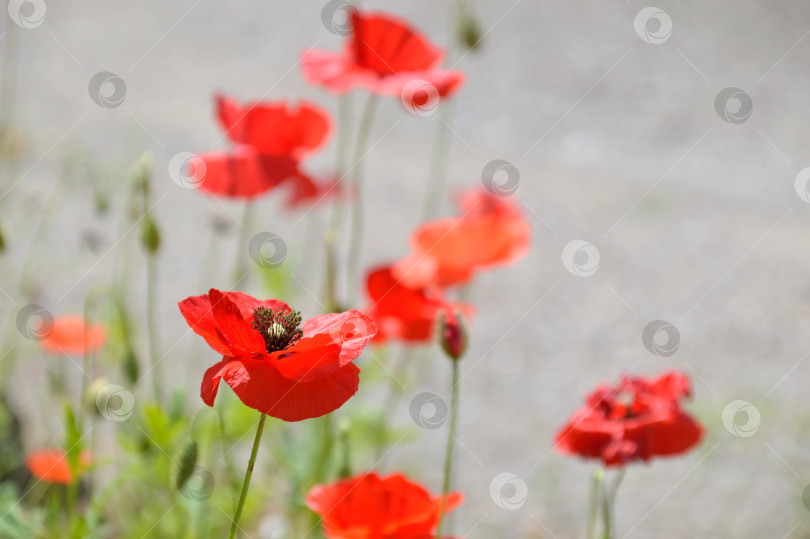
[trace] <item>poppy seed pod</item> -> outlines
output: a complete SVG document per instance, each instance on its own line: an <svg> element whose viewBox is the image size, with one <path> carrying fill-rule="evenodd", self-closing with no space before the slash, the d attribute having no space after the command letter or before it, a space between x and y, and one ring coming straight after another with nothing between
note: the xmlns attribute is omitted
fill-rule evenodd
<svg viewBox="0 0 810 539"><path fill-rule="evenodd" d="M468 344L468 333L466 325L462 315L457 311L446 311L439 317L440 323L439 333L441 345L446 354L454 361L459 359L465 354Z"/></svg>

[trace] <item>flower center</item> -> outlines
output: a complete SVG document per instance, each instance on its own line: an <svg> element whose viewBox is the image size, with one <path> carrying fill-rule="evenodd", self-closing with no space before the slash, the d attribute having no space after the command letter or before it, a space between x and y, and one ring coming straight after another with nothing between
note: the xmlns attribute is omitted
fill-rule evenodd
<svg viewBox="0 0 810 539"><path fill-rule="evenodd" d="M253 327L261 334L265 341L268 353L284 350L292 346L302 338L303 333L299 326L302 319L299 312L292 310L286 313L282 310L275 311L260 306L253 312Z"/></svg>

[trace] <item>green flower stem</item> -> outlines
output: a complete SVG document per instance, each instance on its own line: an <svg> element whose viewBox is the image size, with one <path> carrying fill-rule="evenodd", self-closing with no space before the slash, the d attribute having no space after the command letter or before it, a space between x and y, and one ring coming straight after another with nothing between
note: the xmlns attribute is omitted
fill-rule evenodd
<svg viewBox="0 0 810 539"><path fill-rule="evenodd" d="M239 288L238 285L243 282L248 270L244 254L246 253L249 240L249 236L252 226L254 205L251 200L246 200L242 216L241 229L238 234L237 247L235 255L234 273L233 278L235 288Z"/></svg>
<svg viewBox="0 0 810 539"><path fill-rule="evenodd" d="M354 303L356 292L361 249L364 219L363 198L363 180L364 156L372 128L378 97L374 94L370 94L363 111L357 133L353 166L354 199L352 217L352 227L347 264L348 270L347 274L350 303Z"/></svg>
<svg viewBox="0 0 810 539"><path fill-rule="evenodd" d="M159 359L157 327L157 315L156 311L157 301L157 263L155 253L147 253L147 314L149 351L151 362L150 367L152 378L154 395L156 402L161 402L162 396L162 390L161 379L158 368Z"/></svg>
<svg viewBox="0 0 810 539"><path fill-rule="evenodd" d="M608 481L604 480L603 509L604 528L603 539L613 539L615 536L615 524L614 505L616 494L624 476L626 469L623 467L617 474L613 482L612 486L608 487Z"/></svg>
<svg viewBox="0 0 810 539"><path fill-rule="evenodd" d="M428 181L425 191L425 197L423 215L425 221L434 220L438 215L446 181L448 159L449 155L450 131L449 125L452 121L453 115L453 102L449 101L440 105L433 146L432 148Z"/></svg>
<svg viewBox="0 0 810 539"><path fill-rule="evenodd" d="M459 361L455 359L452 363L452 380L449 433L444 466L444 477L442 491L442 495L436 539L441 539L443 526L445 520L444 516L447 498L450 488L452 468L452 460L458 413L459 379Z"/></svg>
<svg viewBox="0 0 810 539"><path fill-rule="evenodd" d="M329 312L335 312L340 310L337 295L337 251L341 228L345 213L345 201L343 189L344 179L347 169L349 138L351 134L351 111L352 105L350 93L339 98L338 107L336 163L335 167L337 178L335 187L336 191L333 195L333 209L329 224L324 234L324 242L326 249L325 287L326 305Z"/></svg>
<svg viewBox="0 0 810 539"><path fill-rule="evenodd" d="M378 427L377 425L376 442L375 462L380 463L384 457L384 453L388 431L388 423L389 419L388 411L395 409L405 389L402 384L401 378L405 376L407 369L413 365L414 347L403 344L400 348L397 360L390 375L391 379L386 399L381 409L382 413Z"/></svg>
<svg viewBox="0 0 810 539"><path fill-rule="evenodd" d="M229 539L234 539L238 527L238 523L241 517L251 479L264 426L267 414L261 413L250 457L238 503L233 519L229 535Z"/></svg>
<svg viewBox="0 0 810 539"><path fill-rule="evenodd" d="M603 473L601 469L598 469L593 472L590 492L588 520L587 537L589 539L596 539L596 529L599 501L599 497L601 482L603 477Z"/></svg>
<svg viewBox="0 0 810 539"><path fill-rule="evenodd" d="M602 539L612 539L613 536L612 531L612 518L608 482L606 478L602 483L602 502L603 524L603 528Z"/></svg>

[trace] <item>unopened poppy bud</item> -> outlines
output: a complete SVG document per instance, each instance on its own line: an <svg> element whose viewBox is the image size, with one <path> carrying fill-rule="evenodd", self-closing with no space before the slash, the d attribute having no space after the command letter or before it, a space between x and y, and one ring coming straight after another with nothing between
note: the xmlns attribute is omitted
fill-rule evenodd
<svg viewBox="0 0 810 539"><path fill-rule="evenodd" d="M440 315L440 342L443 349L448 356L455 361L462 357L466 351L468 343L468 334L465 321L460 313L456 311L446 311Z"/></svg>
<svg viewBox="0 0 810 539"><path fill-rule="evenodd" d="M147 215L143 220L141 226L141 240L144 247L149 253L154 253L160 248L160 237L159 230L155 222Z"/></svg>
<svg viewBox="0 0 810 539"><path fill-rule="evenodd" d="M131 346L128 346L124 356L123 369L128 381L132 384L136 384L139 379L139 366L137 358Z"/></svg>
<svg viewBox="0 0 810 539"><path fill-rule="evenodd" d="M473 51L478 50L481 44L482 36L481 28L476 18L471 15L465 14L460 17L458 25L458 36L460 41L468 50Z"/></svg>
<svg viewBox="0 0 810 539"><path fill-rule="evenodd" d="M198 455L198 448L196 440L190 440L183 448L177 462L177 468L175 478L175 485L178 490L182 490L188 480L194 472Z"/></svg>
<svg viewBox="0 0 810 539"><path fill-rule="evenodd" d="M96 191L94 200L95 202L95 208L98 215L104 215L108 210L110 205L108 196L104 193L100 191Z"/></svg>

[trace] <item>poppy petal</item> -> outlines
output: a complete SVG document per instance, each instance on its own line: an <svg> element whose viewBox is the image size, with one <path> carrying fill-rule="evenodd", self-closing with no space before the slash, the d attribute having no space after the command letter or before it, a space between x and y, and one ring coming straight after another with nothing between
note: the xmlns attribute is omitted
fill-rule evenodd
<svg viewBox="0 0 810 539"><path fill-rule="evenodd" d="M261 334L251 326L250 322L244 317L239 307L226 295L215 289L211 289L208 296L210 301L214 320L220 337L228 343L232 351L229 355L233 357L239 357L245 355L266 353L266 344Z"/></svg>
<svg viewBox="0 0 810 539"><path fill-rule="evenodd" d="M340 361L341 351L340 345L334 341L329 334L319 334L312 337L305 337L300 340L291 348L271 354L269 361L273 362L275 367L282 376L294 381L307 382L332 374L343 366Z"/></svg>
<svg viewBox="0 0 810 539"><path fill-rule="evenodd" d="M106 337L103 327L98 325L86 325L83 317L79 316L68 315L58 317L54 319L49 332L41 342L42 347L46 352L54 354L63 354L84 355L85 351L96 352L102 347Z"/></svg>
<svg viewBox="0 0 810 539"><path fill-rule="evenodd" d="M361 14L356 10L351 13L352 30L350 49L353 58L358 65L373 70L381 76L393 74L403 71L411 71L428 69L436 65L442 60L443 50L430 44L428 40L403 20L387 14Z"/></svg>
<svg viewBox="0 0 810 539"><path fill-rule="evenodd" d="M353 364L346 365L330 375L313 380L303 382L291 380L281 375L272 362L265 359L229 359L221 362L206 370L201 388L201 396L205 403L212 407L216 396L219 380L223 378L244 404L269 415L287 421L296 421L321 416L331 412L338 408L356 393L359 383L359 369Z"/></svg>
<svg viewBox="0 0 810 539"><path fill-rule="evenodd" d="M197 156L203 165L204 171L196 182L196 186L203 191L216 195L244 198L254 197L274 188L287 179L297 174L298 163L293 157L265 155L246 145L240 145L230 150L205 153Z"/></svg>
<svg viewBox="0 0 810 539"><path fill-rule="evenodd" d="M305 152L317 149L325 142L332 128L329 116L315 105L304 102L292 107L285 102L258 101L243 107L230 98L217 95L216 99L219 119L228 136L233 142L250 146L261 153L275 155L289 155L299 159Z"/></svg>
<svg viewBox="0 0 810 539"><path fill-rule="evenodd" d="M231 349L227 340L224 339L217 330L212 311L210 301L207 294L202 296L192 296L182 301L178 304L182 314L190 328L197 334L204 338L207 344L218 353L227 356L231 354Z"/></svg>
<svg viewBox="0 0 810 539"><path fill-rule="evenodd" d="M369 316L359 311L352 310L342 313L332 313L320 315L306 321L303 326L304 336L328 335L331 340L340 346L340 363L342 367L359 356L366 345L371 341L378 331L375 321Z"/></svg>

